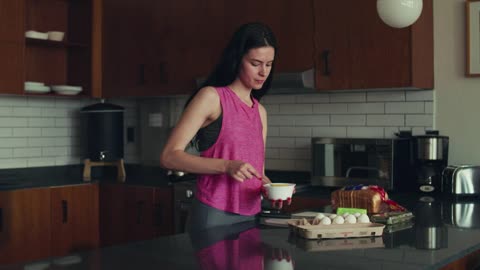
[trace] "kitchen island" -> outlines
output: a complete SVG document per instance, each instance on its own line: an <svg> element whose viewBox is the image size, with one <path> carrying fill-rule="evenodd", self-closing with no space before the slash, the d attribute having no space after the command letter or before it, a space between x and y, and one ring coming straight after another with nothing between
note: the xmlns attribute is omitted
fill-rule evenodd
<svg viewBox="0 0 480 270"><path fill-rule="evenodd" d="M0 267L1 270L34 269L158 269L246 269L250 270L261 269L382 269L472 269L474 262L466 268L444 268L445 267L480 249L480 229L468 229L444 225L438 231L428 230L416 226L391 232L386 227L383 236L375 237L320 240L307 240L294 236L288 228L268 227L253 221L232 226L225 227L189 234L179 234L131 244L104 248L60 258L52 258L44 261ZM426 239L421 233L434 233L438 239ZM421 241L436 241L436 246L426 245Z"/></svg>

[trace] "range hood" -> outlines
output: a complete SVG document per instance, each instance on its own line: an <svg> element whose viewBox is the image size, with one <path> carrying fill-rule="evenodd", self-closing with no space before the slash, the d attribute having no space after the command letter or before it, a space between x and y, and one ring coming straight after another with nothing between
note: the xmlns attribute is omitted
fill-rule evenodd
<svg viewBox="0 0 480 270"><path fill-rule="evenodd" d="M271 88L268 92L269 95L280 94L296 94L315 93L319 93L315 90L314 77L315 73L313 68L308 70L297 72L279 72L275 73L272 83ZM205 81L205 78L197 78L196 81L198 87Z"/></svg>
<svg viewBox="0 0 480 270"><path fill-rule="evenodd" d="M285 72L275 73L272 83L271 88L268 92L268 94L293 94L312 93L316 93L315 88L315 84L314 75L315 77L314 68L308 70L299 72Z"/></svg>

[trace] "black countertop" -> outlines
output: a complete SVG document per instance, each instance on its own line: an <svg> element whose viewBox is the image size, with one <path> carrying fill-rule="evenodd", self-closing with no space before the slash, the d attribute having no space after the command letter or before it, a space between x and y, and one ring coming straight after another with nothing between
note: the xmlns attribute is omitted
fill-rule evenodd
<svg viewBox="0 0 480 270"><path fill-rule="evenodd" d="M307 240L294 236L287 228L271 227L252 222L217 228L193 234L180 234L147 241L105 248L83 253L73 254L69 257L55 258L38 262L0 267L1 270L34 269L29 266L48 265L52 268L37 268L42 269L224 269L294 269L321 269L363 269L367 270L396 269L438 269L480 249L480 222L478 221L480 200L476 198L464 199L451 199L439 197L429 197L414 193L391 196L404 205L409 205L416 216L415 223L406 223L401 226L387 226L382 236L376 237L318 240Z"/></svg>

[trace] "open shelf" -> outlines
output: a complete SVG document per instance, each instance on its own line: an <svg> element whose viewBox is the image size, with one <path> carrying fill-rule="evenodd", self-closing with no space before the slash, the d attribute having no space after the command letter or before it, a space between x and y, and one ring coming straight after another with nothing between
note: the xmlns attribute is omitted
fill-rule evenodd
<svg viewBox="0 0 480 270"><path fill-rule="evenodd" d="M28 45L41 46L53 47L74 48L89 48L90 46L86 44L78 43L74 43L66 41L60 41L44 40L40 39L30 38L26 37L26 44Z"/></svg>

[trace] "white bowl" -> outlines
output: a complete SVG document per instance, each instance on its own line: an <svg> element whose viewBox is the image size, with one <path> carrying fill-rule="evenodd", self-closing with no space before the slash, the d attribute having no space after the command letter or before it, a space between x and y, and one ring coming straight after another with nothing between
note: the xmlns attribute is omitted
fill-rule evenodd
<svg viewBox="0 0 480 270"><path fill-rule="evenodd" d="M265 270L293 270L294 268L292 260L287 261L286 259L276 260L278 259L270 259L265 262Z"/></svg>
<svg viewBox="0 0 480 270"><path fill-rule="evenodd" d="M40 32L32 30L28 30L30 31L26 31L25 36L29 38L39 39L46 40L48 39L48 33L44 32Z"/></svg>
<svg viewBox="0 0 480 270"><path fill-rule="evenodd" d="M68 95L76 95L80 93L83 90L81 86L60 85L59 85L52 85L51 87L53 91L57 93L57 94Z"/></svg>
<svg viewBox="0 0 480 270"><path fill-rule="evenodd" d="M287 199L292 197L294 189L296 184L292 183L272 183L268 184L265 184L264 187L267 191L268 199L273 200L287 200Z"/></svg>
<svg viewBox="0 0 480 270"><path fill-rule="evenodd" d="M24 88L25 92L38 93L47 93L51 91L50 87L40 84L33 84L25 82L25 86Z"/></svg>
<svg viewBox="0 0 480 270"><path fill-rule="evenodd" d="M49 31L48 34L48 39L54 41L62 41L64 37L64 32L56 31Z"/></svg>

